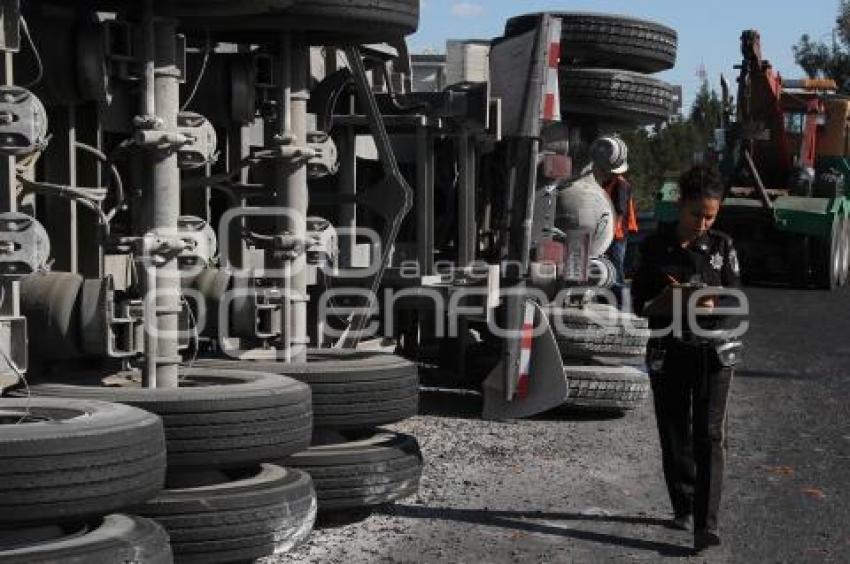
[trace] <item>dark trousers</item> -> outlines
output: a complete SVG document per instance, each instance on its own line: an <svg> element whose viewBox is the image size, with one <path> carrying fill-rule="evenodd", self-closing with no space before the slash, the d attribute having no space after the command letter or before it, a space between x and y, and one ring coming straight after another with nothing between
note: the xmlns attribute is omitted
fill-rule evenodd
<svg viewBox="0 0 850 564"><path fill-rule="evenodd" d="M674 512L678 515L693 513L695 529L717 530L726 452L726 419L728 394L733 374L733 369L721 367L711 346L680 345L667 347L662 369L651 372L651 380L662 455L663 470Z"/></svg>
<svg viewBox="0 0 850 564"><path fill-rule="evenodd" d="M628 236L622 239L613 241L607 251L607 256L611 261L615 267L616 273L616 278L615 283L612 289L619 303L622 308L623 294L625 287L625 258L628 241Z"/></svg>

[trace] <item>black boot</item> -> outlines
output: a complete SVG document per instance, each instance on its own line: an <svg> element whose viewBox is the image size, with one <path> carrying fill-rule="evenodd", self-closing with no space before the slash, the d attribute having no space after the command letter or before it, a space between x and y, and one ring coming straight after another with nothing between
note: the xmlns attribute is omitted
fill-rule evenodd
<svg viewBox="0 0 850 564"><path fill-rule="evenodd" d="M715 531L704 529L694 531L694 550L698 553L703 551L711 547L717 546L721 544L719 534Z"/></svg>
<svg viewBox="0 0 850 564"><path fill-rule="evenodd" d="M688 513L677 513L671 521L670 523L670 527L677 530L688 531L692 529L693 525L693 519L692 514Z"/></svg>

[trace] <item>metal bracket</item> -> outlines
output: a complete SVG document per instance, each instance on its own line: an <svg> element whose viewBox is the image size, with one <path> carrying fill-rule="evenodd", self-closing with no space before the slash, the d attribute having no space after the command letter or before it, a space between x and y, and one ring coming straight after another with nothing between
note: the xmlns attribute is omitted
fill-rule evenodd
<svg viewBox="0 0 850 564"><path fill-rule="evenodd" d="M346 57L353 73L357 94L365 108L371 132L374 138L385 176L385 182L388 188L397 194L398 208L392 219L388 222L385 235L382 239L383 250L379 266L371 281L370 303L362 312L352 316L347 332L334 345L338 348L355 348L361 338L360 334L368 321L368 312L381 284L403 221L413 207L413 191L402 174L395 156L390 138L369 83L364 66L360 49L356 47L346 47Z"/></svg>
<svg viewBox="0 0 850 564"><path fill-rule="evenodd" d="M185 246L178 256L181 266L188 264L207 263L217 254L217 239L214 229L203 219L193 216L183 216L177 219L177 235L183 242Z"/></svg>
<svg viewBox="0 0 850 564"><path fill-rule="evenodd" d="M192 265L200 261L207 262L217 253L217 239L214 231L205 220L192 216L183 216L178 219L178 225L176 229L159 229L150 232L143 237L127 237L119 239L119 249L128 252L132 251L139 259L151 261L154 266L159 266L176 257L181 262L181 266Z"/></svg>
<svg viewBox="0 0 850 564"><path fill-rule="evenodd" d="M127 358L135 356L142 351L141 341L137 339L138 328L142 327L144 322L142 318L133 314L129 305L118 306L115 301L114 281L110 275L104 278L85 280L81 291L80 314L80 329L83 352L88 355L105 356L111 358Z"/></svg>
<svg viewBox="0 0 850 564"><path fill-rule="evenodd" d="M15 86L1 86L0 91L0 154L12 156L18 156L27 155L44 148L47 143L48 124L47 115L44 105L33 93L23 88Z"/></svg>
<svg viewBox="0 0 850 564"><path fill-rule="evenodd" d="M182 147L191 143L191 140L181 133L175 132L171 132L155 129L138 129L134 137L134 141L137 146L164 151L171 151L178 150Z"/></svg>
<svg viewBox="0 0 850 564"><path fill-rule="evenodd" d="M50 246L48 234L42 225L32 217L18 212L6 212L0 214L0 278L16 280L45 268L50 254Z"/></svg>
<svg viewBox="0 0 850 564"><path fill-rule="evenodd" d="M21 316L16 317L9 316L0 318L0 350L8 351L8 360L15 366L7 366L5 359L0 365L0 391L2 391L2 383L6 381L5 376L11 376L13 381L17 381L17 372L25 372L28 368L28 349L27 322L26 318Z"/></svg>
<svg viewBox="0 0 850 564"><path fill-rule="evenodd" d="M306 252L307 247L311 242L307 239L298 238L289 233L277 235L272 237L272 246L275 256L282 260L293 261Z"/></svg>
<svg viewBox="0 0 850 564"><path fill-rule="evenodd" d="M108 69L107 72L109 76L113 76L121 80L134 82L140 80L141 74L139 65L140 60L136 52L136 42L134 36L134 27L127 22L114 19L103 20L103 47Z"/></svg>
<svg viewBox="0 0 850 564"><path fill-rule="evenodd" d="M186 138L188 142L180 146L177 151L179 168L186 170L196 169L214 163L217 159L217 137L214 127L204 116L191 112L180 112L177 117L177 131Z"/></svg>
<svg viewBox="0 0 850 564"><path fill-rule="evenodd" d="M233 336L248 339L270 340L278 338L282 333L282 312L283 294L279 289L272 287L266 288L258 287L256 278L250 273L244 272L233 276L234 297L231 306Z"/></svg>
<svg viewBox="0 0 850 564"><path fill-rule="evenodd" d="M251 155L252 158L264 160L281 160L294 165L302 164L316 158L318 153L314 148L308 145L304 146L295 143L296 140L291 135L275 135L271 146L261 148L256 150L252 150Z"/></svg>
<svg viewBox="0 0 850 564"><path fill-rule="evenodd" d="M326 133L319 131L312 131L307 133L307 146L313 150L315 155L307 161L307 170L309 178L314 179L336 174L339 169L339 163L337 147L332 138Z"/></svg>
<svg viewBox="0 0 850 564"><path fill-rule="evenodd" d="M336 264L339 251L337 232L328 220L317 217L307 217L307 230L309 242L306 251L308 264L315 265L323 265L330 264L335 266Z"/></svg>

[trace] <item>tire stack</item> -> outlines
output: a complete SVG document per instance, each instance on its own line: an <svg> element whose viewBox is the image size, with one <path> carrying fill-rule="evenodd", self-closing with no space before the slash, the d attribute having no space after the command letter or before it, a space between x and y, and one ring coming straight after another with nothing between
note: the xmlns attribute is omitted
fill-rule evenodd
<svg viewBox="0 0 850 564"><path fill-rule="evenodd" d="M313 447L279 457L283 464L306 471L312 475L317 492L319 509L355 508L389 502L414 493L417 489L423 461L415 438L381 430L380 426L401 421L418 412L418 374L415 365L391 355L357 351L314 351L302 366L272 362L211 359L196 361L195 366L206 368L235 368L263 371L300 380L312 389L315 428ZM266 41L278 46L281 32L296 31L310 45L359 45L395 41L416 31L419 23L420 0L178 0L172 6L183 28L211 31L217 39L254 44Z"/></svg>
<svg viewBox="0 0 850 564"><path fill-rule="evenodd" d="M646 345L649 337L647 319L621 312L612 306L600 304L588 304L582 307L553 308L550 312L550 318L558 318L553 320L569 386L569 396L563 406L573 410L620 414L638 407L647 399L649 391L649 377L643 369Z"/></svg>
<svg viewBox="0 0 850 564"><path fill-rule="evenodd" d="M173 562L168 533L154 521L134 515L115 513L145 503L162 491L166 470L166 453L162 422L158 416L130 406L85 400L26 399L0 399L0 564L45 564L57 562L79 564L111 564L117 562L132 562L142 564L167 564Z"/></svg>
<svg viewBox="0 0 850 564"><path fill-rule="evenodd" d="M33 395L67 398L68 403L83 399L105 400L134 406L161 416L167 451L167 471L164 489L149 500L138 499L133 512L158 522L169 534L175 562L224 562L247 561L285 552L305 539L312 529L316 514L316 494L308 473L270 463L306 449L312 436L312 412L309 386L272 373L211 369L182 369L178 388L142 388L138 371L66 374L60 379L33 383L28 387Z"/></svg>
<svg viewBox="0 0 850 564"><path fill-rule="evenodd" d="M675 98L674 86L647 75L674 68L677 49L677 33L672 29L656 23L635 18L602 14L567 12L554 12L562 21L561 58L559 74L562 113L565 122L591 119L615 125L640 125L664 121L671 115ZM505 35L510 37L534 29L539 15L531 14L512 18L506 25Z"/></svg>
<svg viewBox="0 0 850 564"><path fill-rule="evenodd" d="M314 416L314 433L311 447L282 460L281 464L306 471L313 479L317 493L319 512L369 507L391 502L417 493L422 470L422 455L415 437L383 430L381 426L399 422L418 414L419 379L416 365L398 356L374 351L326 349L309 350L307 364L288 364L258 361L200 360L195 365L205 367L236 366L280 374L308 384L312 392Z"/></svg>

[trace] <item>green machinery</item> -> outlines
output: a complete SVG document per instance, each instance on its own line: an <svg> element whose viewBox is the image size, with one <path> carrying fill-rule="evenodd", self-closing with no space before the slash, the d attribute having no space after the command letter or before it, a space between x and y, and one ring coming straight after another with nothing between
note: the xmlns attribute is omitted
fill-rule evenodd
<svg viewBox="0 0 850 564"><path fill-rule="evenodd" d="M727 192L716 226L734 238L740 254L745 281L771 282L788 281L795 287L806 288L812 284L827 290L847 284L850 262L850 198L845 192L845 181L850 182L850 98L835 93L836 85L832 80L784 80L761 55L760 37L757 31L747 30L741 36L743 59L738 80L737 106L734 120L727 84L723 82L724 118L709 155L717 160L726 180ZM658 221L675 221L678 190L675 180L669 180L660 190L655 214Z"/></svg>

